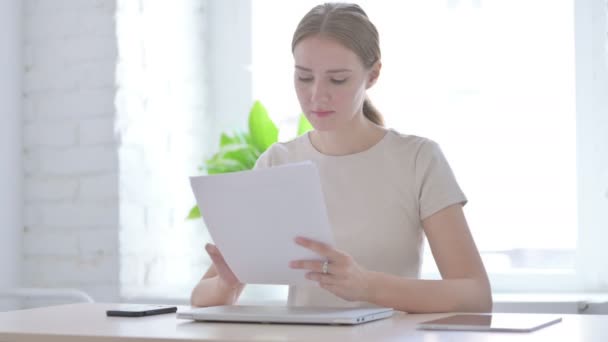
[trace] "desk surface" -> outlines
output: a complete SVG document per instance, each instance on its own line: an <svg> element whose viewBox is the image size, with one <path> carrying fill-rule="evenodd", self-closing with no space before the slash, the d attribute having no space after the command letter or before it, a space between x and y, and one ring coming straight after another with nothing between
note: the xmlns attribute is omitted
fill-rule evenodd
<svg viewBox="0 0 608 342"><path fill-rule="evenodd" d="M608 316L592 315L559 315L564 318L561 323L530 333L515 333L438 331L428 331L416 330L416 323L443 316L449 314L434 314L418 315L397 313L391 318L355 326L283 325L263 324L204 323L177 319L174 314L168 314L137 318L106 317L105 310L121 307L119 304L84 303L0 313L0 341L130 341L187 341L191 340L206 341L402 341L438 341L451 340L480 342L485 341L608 341Z"/></svg>

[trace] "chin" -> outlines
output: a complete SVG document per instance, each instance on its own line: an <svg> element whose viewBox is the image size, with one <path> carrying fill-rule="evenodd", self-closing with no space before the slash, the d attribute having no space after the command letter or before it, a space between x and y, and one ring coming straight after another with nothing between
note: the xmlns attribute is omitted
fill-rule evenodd
<svg viewBox="0 0 608 342"><path fill-rule="evenodd" d="M311 125L313 126L316 131L321 131L325 132L332 131L336 130L336 126L335 123L331 122L312 122L311 120Z"/></svg>
<svg viewBox="0 0 608 342"><path fill-rule="evenodd" d="M324 131L324 132L337 130L336 129L340 126L339 123L340 120L335 120L338 119L334 117L324 118L319 118L313 115L307 115L307 118L316 131Z"/></svg>

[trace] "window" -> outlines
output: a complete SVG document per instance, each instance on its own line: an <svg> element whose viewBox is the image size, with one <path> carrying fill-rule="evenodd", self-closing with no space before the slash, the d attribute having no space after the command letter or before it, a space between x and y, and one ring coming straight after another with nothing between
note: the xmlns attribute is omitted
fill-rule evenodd
<svg viewBox="0 0 608 342"><path fill-rule="evenodd" d="M595 0L559 1L540 0L524 1L471 0L411 1L361 0L361 4L380 31L384 65L379 83L369 92L373 103L384 113L388 126L407 133L430 137L440 143L469 199L465 212L496 291L566 291L607 289L608 270L605 244L608 213L606 209L608 162L608 120L608 67L605 5ZM203 157L214 151L218 135L223 131L246 127L245 116L255 98L261 100L280 127L280 140L294 138L299 107L292 85L291 36L301 16L319 1L229 0L173 6L120 2L117 7L117 34L119 38L117 130L121 135L121 264L121 294L125 297L186 299L209 262L201 247L208 235L200 222L185 222L183 216L194 202L187 180ZM286 287L248 286L243 299L286 299ZM427 247L422 277L439 277ZM171 23L169 31L158 30L158 21ZM155 172L140 172L142 167Z"/></svg>
<svg viewBox="0 0 608 342"><path fill-rule="evenodd" d="M370 92L371 101L384 113L387 125L405 133L427 136L440 143L469 201L464 210L496 291L550 289L555 279L567 278L575 271L577 239L577 190L574 27L574 6L572 1L423 1L406 2L358 1L379 29L383 59L381 79ZM301 16L319 2L315 1L287 2L254 0L252 4L252 71L253 97L264 102L275 121L279 121L283 140L293 137L299 108L292 85L291 36ZM437 277L436 268L427 247L423 272L425 277Z"/></svg>

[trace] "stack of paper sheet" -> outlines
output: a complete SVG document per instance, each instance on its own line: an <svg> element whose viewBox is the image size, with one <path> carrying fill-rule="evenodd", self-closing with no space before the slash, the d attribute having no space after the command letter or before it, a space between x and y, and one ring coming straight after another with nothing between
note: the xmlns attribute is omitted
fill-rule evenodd
<svg viewBox="0 0 608 342"><path fill-rule="evenodd" d="M255 284L272 284L311 285L316 284L304 278L306 271L290 269L289 262L293 260L321 260L321 256L294 243L295 236L302 236L333 245L334 241L326 210L324 198L317 168L312 162L303 162L264 169L216 175L191 177L191 185L204 221L214 242L237 277L241 282Z"/></svg>

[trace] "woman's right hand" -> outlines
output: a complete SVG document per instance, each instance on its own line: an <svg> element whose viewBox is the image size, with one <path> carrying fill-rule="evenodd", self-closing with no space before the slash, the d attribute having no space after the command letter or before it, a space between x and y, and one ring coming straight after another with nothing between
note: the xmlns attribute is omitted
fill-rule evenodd
<svg viewBox="0 0 608 342"><path fill-rule="evenodd" d="M205 248L213 263L219 278L220 282L225 286L229 288L235 289L240 287L244 284L241 283L225 261L222 255L219 250L215 245L208 243Z"/></svg>

